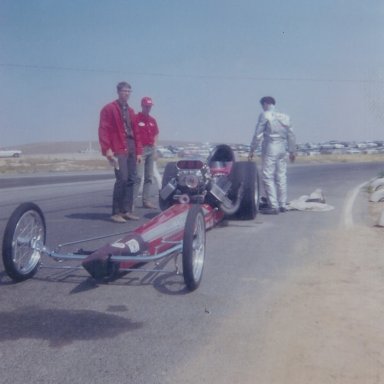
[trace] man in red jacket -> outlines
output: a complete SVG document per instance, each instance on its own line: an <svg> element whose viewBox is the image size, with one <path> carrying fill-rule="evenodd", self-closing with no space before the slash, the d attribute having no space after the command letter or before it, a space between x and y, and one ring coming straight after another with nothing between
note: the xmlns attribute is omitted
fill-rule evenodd
<svg viewBox="0 0 384 384"><path fill-rule="evenodd" d="M143 158L141 163L137 168L137 183L135 187L135 198L137 197L142 178L143 180L143 186L142 199L143 207L153 209L157 207L150 201L150 189L153 180L154 166L154 162L156 158L156 147L159 131L156 120L149 114L153 105L153 100L149 97L143 97L141 103L142 111L137 114L136 121L140 136L143 148Z"/></svg>
<svg viewBox="0 0 384 384"><path fill-rule="evenodd" d="M100 113L99 136L99 141L102 153L111 162L115 163L115 173L116 179L113 192L112 214L111 218L113 222L123 223L129 220L138 220L139 218L132 213L133 209L133 191L136 180L136 164L141 162L142 148L139 134L137 128L134 110L128 106L128 100L131 93L131 85L125 82L120 82L117 86L118 99L110 103L103 107Z"/></svg>

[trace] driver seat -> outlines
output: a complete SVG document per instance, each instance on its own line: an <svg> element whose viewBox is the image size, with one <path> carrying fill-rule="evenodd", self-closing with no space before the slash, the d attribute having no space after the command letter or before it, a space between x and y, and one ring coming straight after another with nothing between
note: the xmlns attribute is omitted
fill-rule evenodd
<svg viewBox="0 0 384 384"><path fill-rule="evenodd" d="M208 162L209 166L214 166L216 162L223 163L223 166L225 166L227 162L234 162L235 160L235 156L233 151L231 147L225 144L220 144L222 145L217 145L212 151L208 159Z"/></svg>
<svg viewBox="0 0 384 384"><path fill-rule="evenodd" d="M226 171L225 173L229 172L235 159L234 153L231 147L225 144L221 144L216 146L212 151L207 161L209 166L214 173Z"/></svg>

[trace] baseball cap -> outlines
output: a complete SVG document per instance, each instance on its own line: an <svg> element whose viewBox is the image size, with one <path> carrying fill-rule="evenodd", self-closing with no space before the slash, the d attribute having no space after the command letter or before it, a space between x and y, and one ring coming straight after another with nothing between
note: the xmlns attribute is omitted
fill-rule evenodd
<svg viewBox="0 0 384 384"><path fill-rule="evenodd" d="M152 99L149 97L143 97L141 101L141 105L144 106L150 106L154 105Z"/></svg>

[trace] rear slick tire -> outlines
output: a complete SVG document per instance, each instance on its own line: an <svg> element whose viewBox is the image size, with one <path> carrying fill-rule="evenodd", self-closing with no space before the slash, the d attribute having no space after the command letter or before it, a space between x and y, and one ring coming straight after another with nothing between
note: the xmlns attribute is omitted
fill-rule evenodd
<svg viewBox="0 0 384 384"><path fill-rule="evenodd" d="M182 259L184 280L187 288L190 292L196 290L200 284L202 279L206 247L206 232L204 216L200 205L196 204L197 205L192 205L188 213L185 225L183 243Z"/></svg>
<svg viewBox="0 0 384 384"><path fill-rule="evenodd" d="M33 203L23 203L16 208L10 217L6 226L4 234L2 252L4 267L7 274L10 278L16 282L20 282L33 277L37 271L40 263L41 256L40 252L32 248L32 242L37 241L45 245L46 233L46 227L44 215L39 207Z"/></svg>
<svg viewBox="0 0 384 384"><path fill-rule="evenodd" d="M236 162L232 170L233 174L234 184L238 186L243 184L243 193L240 205L238 211L234 215L236 219L245 220L254 220L258 212L259 200L259 178L257 168L255 162L245 161L241 162Z"/></svg>

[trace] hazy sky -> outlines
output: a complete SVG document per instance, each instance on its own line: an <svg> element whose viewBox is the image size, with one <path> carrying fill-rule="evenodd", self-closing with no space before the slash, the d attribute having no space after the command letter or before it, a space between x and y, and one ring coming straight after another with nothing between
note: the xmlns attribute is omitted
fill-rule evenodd
<svg viewBox="0 0 384 384"><path fill-rule="evenodd" d="M97 140L99 113L102 106L116 98L115 84L123 80L129 81L134 89L129 103L138 112L141 96L151 96L155 104L153 111L161 130L160 139L168 140L209 141L228 143L249 143L260 111L259 98L269 94L276 98L278 109L290 115L299 142L324 141L329 139L352 140L384 139L384 0L268 0L108 0L0 0L0 147L44 141Z"/></svg>

